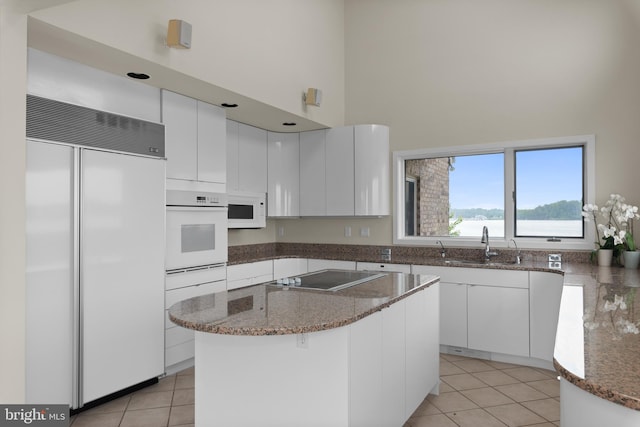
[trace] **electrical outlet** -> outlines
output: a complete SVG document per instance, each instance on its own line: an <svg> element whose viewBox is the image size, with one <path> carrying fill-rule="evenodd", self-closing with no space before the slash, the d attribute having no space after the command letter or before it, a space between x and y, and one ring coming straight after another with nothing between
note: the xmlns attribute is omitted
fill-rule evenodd
<svg viewBox="0 0 640 427"><path fill-rule="evenodd" d="M285 234L284 226L279 226L278 229L278 235L279 237L283 237Z"/></svg>
<svg viewBox="0 0 640 427"><path fill-rule="evenodd" d="M303 334L297 334L297 347L299 348L308 349L308 335L305 333L301 333Z"/></svg>
<svg viewBox="0 0 640 427"><path fill-rule="evenodd" d="M370 228L368 227L361 227L360 230L360 236L363 237L369 237L370 235Z"/></svg>
<svg viewBox="0 0 640 427"><path fill-rule="evenodd" d="M350 226L346 226L345 225L344 232L345 237L351 237L352 233L351 227Z"/></svg>

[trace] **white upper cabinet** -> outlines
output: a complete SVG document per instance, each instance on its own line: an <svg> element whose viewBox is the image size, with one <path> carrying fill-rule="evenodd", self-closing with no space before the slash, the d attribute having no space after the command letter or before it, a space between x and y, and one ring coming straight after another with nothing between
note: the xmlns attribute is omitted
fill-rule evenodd
<svg viewBox="0 0 640 427"><path fill-rule="evenodd" d="M226 166L227 180L227 191L238 191L239 179L239 151L238 149L239 123L231 120L227 120L226 133L226 154L227 162Z"/></svg>
<svg viewBox="0 0 640 427"><path fill-rule="evenodd" d="M301 132L300 137L300 216L380 216L389 215L390 208L389 185L390 174L389 169L389 127L378 125L359 125L334 128L323 131Z"/></svg>
<svg viewBox="0 0 640 427"><path fill-rule="evenodd" d="M380 125L356 125L355 131L355 216L384 216L390 213L389 179L390 175L389 164L389 127Z"/></svg>
<svg viewBox="0 0 640 427"><path fill-rule="evenodd" d="M267 193L267 131L248 125L228 120L227 125L227 190L233 192Z"/></svg>
<svg viewBox="0 0 640 427"><path fill-rule="evenodd" d="M319 130L315 131L303 132L300 135L300 216L323 216L327 215L326 194L325 162L326 158L325 149L325 142L326 130Z"/></svg>
<svg viewBox="0 0 640 427"><path fill-rule="evenodd" d="M300 154L299 133L284 133L268 132L268 184L267 199L268 217L298 217L300 213L300 187L299 178Z"/></svg>
<svg viewBox="0 0 640 427"><path fill-rule="evenodd" d="M165 146L167 161L167 178L185 180L222 183L226 182L226 126L225 113L223 109L170 91L162 90L162 120L165 126Z"/></svg>
<svg viewBox="0 0 640 427"><path fill-rule="evenodd" d="M197 134L198 138L197 175L199 181L222 183L226 183L226 114L224 109L198 100L197 105Z"/></svg>
<svg viewBox="0 0 640 427"><path fill-rule="evenodd" d="M327 216L353 216L355 212L354 208L355 184L354 168L355 164L354 153L354 126L347 126L327 130L326 145L327 166L326 171L326 186L327 190L326 194L327 212Z"/></svg>

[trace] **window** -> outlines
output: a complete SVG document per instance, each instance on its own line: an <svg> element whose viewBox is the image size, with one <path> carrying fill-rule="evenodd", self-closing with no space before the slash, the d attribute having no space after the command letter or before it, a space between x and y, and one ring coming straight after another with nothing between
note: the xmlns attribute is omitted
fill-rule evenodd
<svg viewBox="0 0 640 427"><path fill-rule="evenodd" d="M515 233L516 237L583 238L584 227L582 214L584 181L583 162L583 146L574 147L528 150L515 150L515 195Z"/></svg>
<svg viewBox="0 0 640 427"><path fill-rule="evenodd" d="M592 203L594 196L594 163L595 140L593 136L580 136L477 146L455 147L394 152L395 201L394 206L394 244L428 244L443 239L456 246L475 246L479 244L483 227L487 226L493 244L506 246L507 241L515 239L525 247L572 249L592 248L593 236L589 235L590 228L584 226L581 210L584 203Z"/></svg>

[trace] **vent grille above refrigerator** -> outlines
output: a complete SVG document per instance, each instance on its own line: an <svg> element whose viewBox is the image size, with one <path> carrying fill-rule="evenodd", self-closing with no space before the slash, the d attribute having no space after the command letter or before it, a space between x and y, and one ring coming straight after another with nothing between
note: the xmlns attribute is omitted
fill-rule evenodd
<svg viewBox="0 0 640 427"><path fill-rule="evenodd" d="M57 142L149 156L161 158L165 156L165 150L164 125L106 112L27 94L27 126L26 133L28 138Z"/></svg>

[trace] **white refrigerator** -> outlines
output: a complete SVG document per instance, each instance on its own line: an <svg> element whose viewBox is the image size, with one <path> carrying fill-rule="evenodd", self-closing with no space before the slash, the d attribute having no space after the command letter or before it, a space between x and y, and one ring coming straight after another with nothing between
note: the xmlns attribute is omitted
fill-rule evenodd
<svg viewBox="0 0 640 427"><path fill-rule="evenodd" d="M26 203L27 265L26 277L27 319L26 402L36 404L69 404L73 410L87 403L164 374L164 258L165 160L28 140L27 148Z"/></svg>

